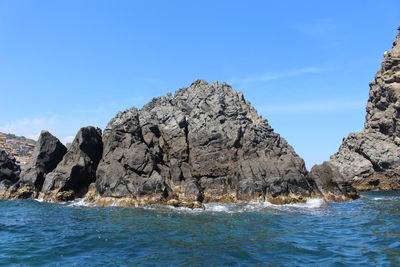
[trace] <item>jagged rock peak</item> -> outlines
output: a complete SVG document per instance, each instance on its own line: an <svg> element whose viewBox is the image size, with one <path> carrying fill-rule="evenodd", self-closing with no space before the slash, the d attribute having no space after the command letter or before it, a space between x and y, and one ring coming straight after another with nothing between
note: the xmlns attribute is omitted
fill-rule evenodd
<svg viewBox="0 0 400 267"><path fill-rule="evenodd" d="M258 115L256 110L251 105L249 101L246 101L242 92L237 92L228 84L224 82L220 83L217 81L210 83L200 79L195 81L188 87L179 89L175 92L174 96L170 95L155 98L147 104L143 106L142 111L147 111L164 106L175 105L179 106L181 110L186 113L191 113L195 108L195 112L201 111L206 112L215 117L224 112L229 116L242 116L257 124L262 123L269 126L267 120Z"/></svg>
<svg viewBox="0 0 400 267"><path fill-rule="evenodd" d="M235 92L228 84L215 82L209 83L198 79L188 87L176 91L174 96L170 95L155 98L140 110L133 108L117 114L106 127L103 136L103 155L97 170L96 189L99 194L99 201L123 201L137 205L154 203L185 202L222 202L263 201L267 199L280 203L302 201L311 196L324 196L317 188L315 181L309 178L303 161L286 141L269 126L267 121L259 116L249 102L245 100L242 93ZM341 199L348 198L342 194ZM332 190L327 186L325 191Z"/></svg>
<svg viewBox="0 0 400 267"><path fill-rule="evenodd" d="M235 96L240 94L233 90L231 86L224 82L221 83L221 84L216 81L209 83L204 80L196 80L188 87L180 89L175 92L175 97L185 97L186 99L193 98L198 98L203 99L208 97L212 95L235 95ZM241 100L245 101L244 100L243 95L241 95Z"/></svg>
<svg viewBox="0 0 400 267"><path fill-rule="evenodd" d="M370 84L370 90L368 102L366 109L367 113L366 115L365 128L368 131L376 131L394 138L396 137L400 137L400 130L399 126L400 120L400 42L400 32L396 37L396 39L393 44L393 48L389 51L384 53L384 57L381 66L374 79Z"/></svg>
<svg viewBox="0 0 400 267"><path fill-rule="evenodd" d="M398 33L390 51L385 52L381 67L377 73L374 80L370 83L370 88L369 97L366 109L366 116L364 128L361 132L353 133L343 140L338 152L331 157L330 163L338 168L339 172L349 181L353 182L354 186L360 190L400 190L400 33Z"/></svg>

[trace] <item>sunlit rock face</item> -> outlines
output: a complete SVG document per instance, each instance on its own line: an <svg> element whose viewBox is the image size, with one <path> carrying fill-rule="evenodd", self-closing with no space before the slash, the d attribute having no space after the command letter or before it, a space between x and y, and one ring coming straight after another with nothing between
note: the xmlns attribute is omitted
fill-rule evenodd
<svg viewBox="0 0 400 267"><path fill-rule="evenodd" d="M347 180L351 181L356 188L362 190L400 190L400 75L400 34L398 34L393 44L393 48L389 51L385 52L381 67L378 71L374 79L370 84L370 90L368 102L366 109L366 118L364 128L361 132L356 133L352 133L344 140L337 153L331 157L331 164L337 167L339 171Z"/></svg>
<svg viewBox="0 0 400 267"><path fill-rule="evenodd" d="M177 91L174 96L169 95L154 99L140 110L133 108L119 114L110 121L103 134L104 151L97 172L96 189L102 197L125 199L134 198L137 204L153 202L234 202L263 201L267 200L278 203L301 202L310 197L324 195L318 189L314 180L307 175L304 162L293 149L279 134L275 133L266 120L259 116L255 110L241 93L236 92L226 83L209 83L199 80L187 87ZM348 198L340 192L343 200Z"/></svg>
<svg viewBox="0 0 400 267"><path fill-rule="evenodd" d="M260 117L252 106L244 98L243 94L235 91L226 83L208 83L198 79L188 87L176 91L174 96L170 95L155 98L139 110L134 107L119 113L109 123L103 133L97 128L88 126L80 129L68 150L54 137L47 132L43 132L35 154L26 172L11 188L3 198L14 199L33 197L55 202L66 201L81 197L97 205L116 205L133 206L155 204L163 204L193 208L199 207L208 202L260 202L267 201L277 204L304 202L308 199L318 197L330 201L339 201L357 198L358 194L336 169L333 164L324 164L313 169L311 175L306 171L304 162L281 136L273 131L266 119Z"/></svg>

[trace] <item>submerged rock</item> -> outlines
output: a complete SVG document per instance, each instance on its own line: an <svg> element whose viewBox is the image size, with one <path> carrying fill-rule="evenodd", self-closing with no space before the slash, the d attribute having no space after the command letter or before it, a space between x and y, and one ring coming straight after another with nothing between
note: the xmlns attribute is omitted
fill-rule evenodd
<svg viewBox="0 0 400 267"><path fill-rule="evenodd" d="M42 188L42 192L45 199L56 201L63 201L70 200L76 197L85 194L90 184L95 181L95 177L96 169L102 154L102 148L101 131L99 128L91 127L85 127L80 129L71 145L61 161L54 170L46 175Z"/></svg>
<svg viewBox="0 0 400 267"><path fill-rule="evenodd" d="M140 110L133 108L118 114L107 126L103 135L104 151L97 170L96 190L99 196L97 200L103 202L129 202L135 205L155 203L228 202L270 201L279 203L302 202L311 197L323 196L312 176L308 176L303 160L297 155L293 149L279 134L275 133L264 118L260 117L243 95L234 91L228 84L215 82L210 84L198 79L189 87L178 90L173 97L169 95L154 99ZM327 186L324 191L333 195L338 194L341 199L348 199L345 187L332 191Z"/></svg>
<svg viewBox="0 0 400 267"><path fill-rule="evenodd" d="M336 167L346 180L352 182L355 187L360 190L400 190L400 184L400 85L400 34L398 34L394 43L391 51L385 52L381 67L377 73L374 80L370 84L370 92L368 102L366 109L367 113L364 128L361 132L351 134L344 140L337 153L331 157L330 163Z"/></svg>
<svg viewBox="0 0 400 267"><path fill-rule="evenodd" d="M19 179L20 171L20 167L16 164L16 160L12 157L9 156L5 151L1 150L0 153L0 194L3 195L6 190L14 183Z"/></svg>

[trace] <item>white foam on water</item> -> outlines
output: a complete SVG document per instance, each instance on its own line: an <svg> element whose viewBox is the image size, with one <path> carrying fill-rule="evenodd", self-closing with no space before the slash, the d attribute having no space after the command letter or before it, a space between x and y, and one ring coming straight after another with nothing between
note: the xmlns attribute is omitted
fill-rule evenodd
<svg viewBox="0 0 400 267"><path fill-rule="evenodd" d="M397 196L388 196L384 197L373 197L372 200L379 201L395 201L399 199L399 197Z"/></svg>
<svg viewBox="0 0 400 267"><path fill-rule="evenodd" d="M89 207L87 206L92 206L94 205L90 203L85 200L85 198L79 198L81 199L76 199L72 201L68 202L64 202L69 206L82 206Z"/></svg>
<svg viewBox="0 0 400 267"><path fill-rule="evenodd" d="M156 210L159 209L166 209L178 212L187 213L217 212L226 213L234 213L249 212L260 211L270 209L282 210L287 211L293 211L307 209L316 209L324 207L328 204L321 199L317 198L313 198L306 201L306 203L286 204L282 205L274 204L267 202L253 202L245 204L239 204L231 203L227 204L215 203L208 203L204 204L204 209L198 209L200 208L193 209L185 207L163 206L153 205L142 208L146 209Z"/></svg>
<svg viewBox="0 0 400 267"><path fill-rule="evenodd" d="M306 203L287 204L283 205L284 206L292 207L305 208L319 208L325 206L326 204L324 200L317 198L311 198L306 201Z"/></svg>
<svg viewBox="0 0 400 267"><path fill-rule="evenodd" d="M40 202L44 202L44 198L41 197L41 198L34 199L34 201Z"/></svg>
<svg viewBox="0 0 400 267"><path fill-rule="evenodd" d="M205 205L205 209L206 211L221 212L229 212L231 211L227 205L225 204L205 204L204 207Z"/></svg>
<svg viewBox="0 0 400 267"><path fill-rule="evenodd" d="M226 213L230 213L253 212L260 211L268 209L273 209L287 211L294 211L300 209L317 209L323 207L327 205L322 199L316 198L311 199L307 199L306 203L286 204L281 205L277 204L273 204L269 202L252 202L244 204L228 203L230 204L214 203L208 203L204 204L204 209L198 208L193 209L186 207L177 207L170 205L150 205L141 208L152 210L156 210L163 209L171 210L176 212L189 213L217 212ZM59 203L69 206L80 206L87 207L94 206L94 203L87 202L85 198L80 198L72 201L64 202ZM45 202L43 198L33 199L38 202ZM379 198L377 197L373 200L386 200L383 198ZM119 206L114 204L110 206Z"/></svg>
<svg viewBox="0 0 400 267"><path fill-rule="evenodd" d="M273 204L269 202L254 203L250 203L244 206L243 211L258 211L264 209L274 209L283 210L304 209L315 209L319 208L324 207L327 205L325 201L321 199L317 198L307 199L306 203L281 204Z"/></svg>
<svg viewBox="0 0 400 267"><path fill-rule="evenodd" d="M307 199L306 203L286 204L281 205L277 204L273 204L269 202L252 202L244 204L228 203L230 204L214 203L208 203L204 204L204 209L198 208L193 209L186 207L177 207L170 205L151 205L143 207L142 208L151 210L164 209L172 210L177 212L190 213L214 212L231 213L236 213L258 211L269 209L285 210L287 211L301 209L315 209L323 207L327 205L322 199L316 198L311 199ZM86 207L95 206L92 202L87 202L85 198L81 198L71 201L58 203L70 206L82 206ZM43 198L33 199L38 202L45 202ZM384 200L384 198L372 198L375 200ZM114 204L110 206L119 206Z"/></svg>
<svg viewBox="0 0 400 267"><path fill-rule="evenodd" d="M175 212L190 213L196 213L204 211L203 209L196 208L192 209L187 207L177 207L170 205L155 205L157 204L153 205L139 207L148 210L171 210Z"/></svg>

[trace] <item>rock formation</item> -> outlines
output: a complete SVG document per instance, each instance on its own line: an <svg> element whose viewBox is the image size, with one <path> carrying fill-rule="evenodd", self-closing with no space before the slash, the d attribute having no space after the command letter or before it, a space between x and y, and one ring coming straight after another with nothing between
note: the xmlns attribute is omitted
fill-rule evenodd
<svg viewBox="0 0 400 267"><path fill-rule="evenodd" d="M96 169L102 154L102 144L101 131L99 128L91 127L84 127L79 130L73 142L61 161L54 170L46 175L42 188L42 191L44 198L56 201L61 201L70 200L77 196L82 196L86 193L90 183L94 182L95 180Z"/></svg>
<svg viewBox="0 0 400 267"><path fill-rule="evenodd" d="M358 194L356 190L352 187L351 182L347 181L345 178L338 170L335 166L328 162L321 163L323 164L313 166L309 174L310 178L315 181L319 190L324 196L326 200L334 201L338 201L343 200L343 196L348 199L354 199L358 198Z"/></svg>
<svg viewBox="0 0 400 267"><path fill-rule="evenodd" d="M368 102L366 109L367 113L364 128L361 132L356 133L352 133L344 140L337 153L331 157L330 164L336 167L339 172L359 190L400 190L400 64L400 34L398 34L393 44L392 50L384 53L384 58L381 67L377 73L374 80L370 84L370 90Z"/></svg>
<svg viewBox="0 0 400 267"><path fill-rule="evenodd" d="M119 114L110 121L103 134L103 155L97 170L96 190L103 203L119 201L126 204L138 205L152 203L178 203L270 201L275 203L300 202L314 196L322 196L314 180L308 176L303 161L286 141L273 131L266 120L259 116L242 94L234 91L225 83L209 83L199 80L188 87L178 90L173 97L169 95L154 99L140 110L133 108ZM333 196L332 200L341 200L354 198L358 195L347 194L345 187L333 192L329 184L324 188Z"/></svg>
<svg viewBox="0 0 400 267"><path fill-rule="evenodd" d="M207 83L201 80L196 81L188 87L176 91L174 96L168 95L154 99L140 110L132 108L120 113L110 121L102 136L100 129L92 127L81 128L68 150L54 137L46 131L42 133L31 162L18 181L19 167L4 152L0 152L0 190L3 198L17 198L36 197L38 190L45 199L53 201L63 201L86 195L87 199L99 205L143 205L155 203L199 207L205 202L234 202L267 201L274 203L302 202L311 197L321 197L329 201L354 199L359 197L352 184L361 190L400 190L400 33L396 38L391 51L385 53L381 68L371 83L364 131L350 134L344 141L339 150L328 162L313 167L309 174L305 168L304 162L281 136L273 131L266 120L259 116L242 94L236 92L226 83Z"/></svg>
<svg viewBox="0 0 400 267"><path fill-rule="evenodd" d="M16 164L16 160L8 155L6 152L1 150L0 153L0 195L4 194L5 190L6 190L14 183L19 179L20 169L20 167Z"/></svg>
<svg viewBox="0 0 400 267"><path fill-rule="evenodd" d="M99 128L85 127L80 130L68 150L54 137L43 131L32 161L20 180L11 187L6 198L18 198L39 197L49 201L59 202L85 196L87 200L99 205L134 205L165 204L193 207L201 207L204 202L239 202L268 201L275 203L303 202L312 197L322 197L329 201L356 199L358 195L351 186L336 170L332 164L325 163L308 174L303 161L286 141L270 127L267 121L260 116L241 93L236 93L228 84L216 82L209 84L199 79L188 87L176 91L174 96L168 95L154 99L140 110L132 108L120 113L110 121L102 136Z"/></svg>
<svg viewBox="0 0 400 267"><path fill-rule="evenodd" d="M59 162L61 161L67 150L63 144L55 137L47 131L42 131L40 135L36 146L32 154L31 159L21 174L21 177L18 182L13 185L10 189L11 197L14 198L24 198L32 196L35 197L42 187L46 175L55 169Z"/></svg>

